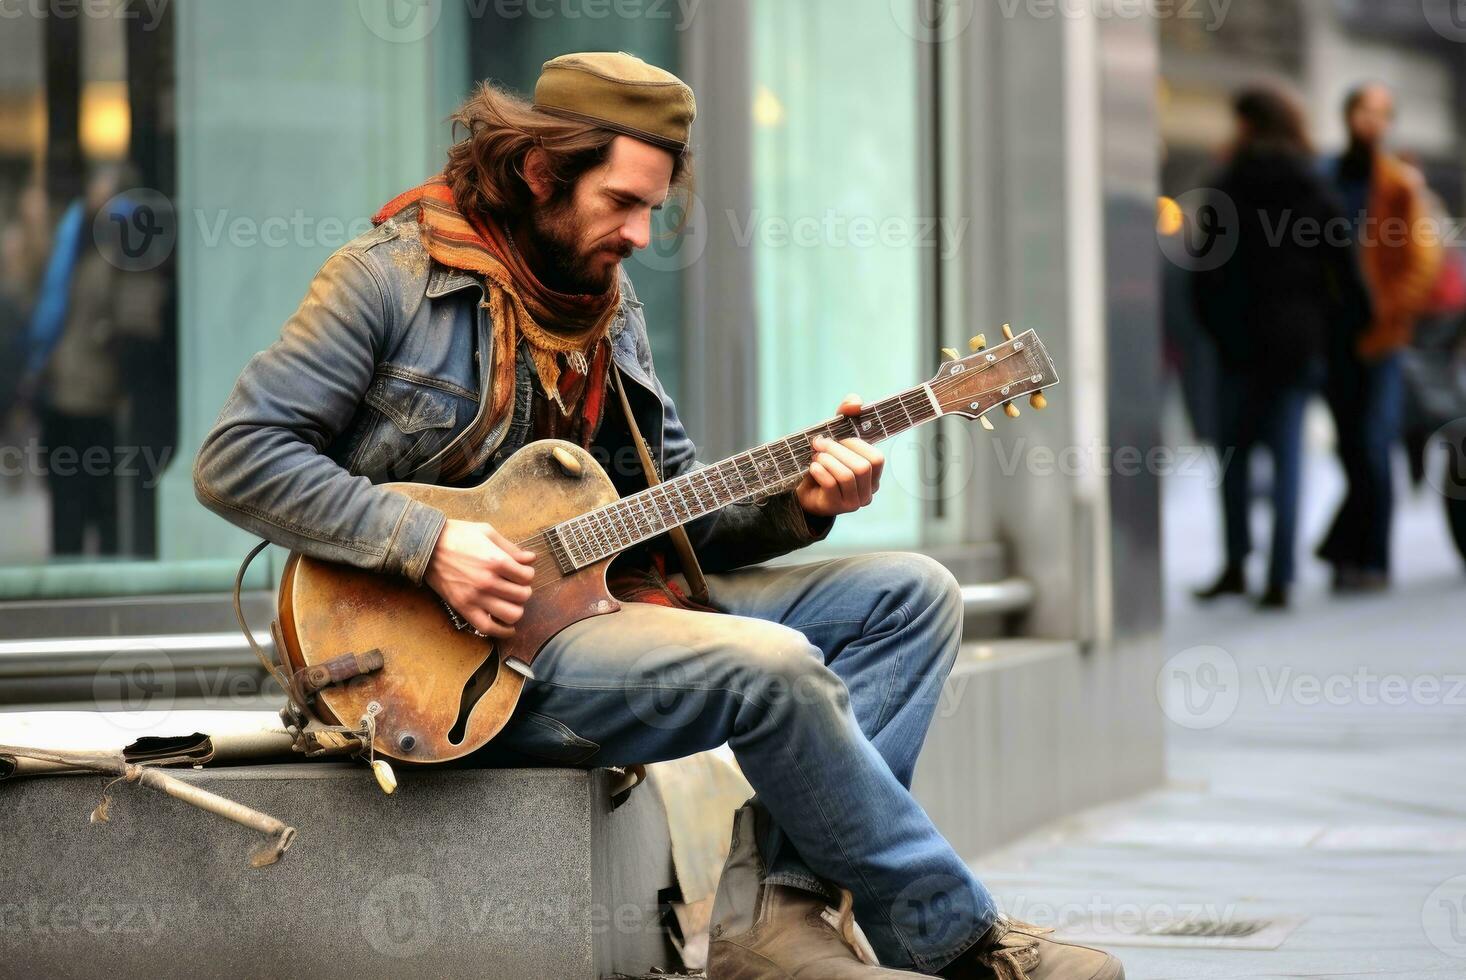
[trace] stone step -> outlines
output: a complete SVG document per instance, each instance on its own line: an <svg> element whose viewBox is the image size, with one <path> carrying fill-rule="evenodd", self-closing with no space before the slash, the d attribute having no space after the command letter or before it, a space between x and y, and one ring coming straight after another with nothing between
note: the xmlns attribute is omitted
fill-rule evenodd
<svg viewBox="0 0 1466 980"><path fill-rule="evenodd" d="M22 977L283 977L430 977L518 980L592 980L617 974L642 975L677 964L659 910L659 894L674 884L664 813L652 787L640 786L614 811L610 803L611 772L562 769L400 771L397 794L384 796L363 766L330 763L174 772L183 779L282 819L300 831L295 845L275 866L255 870L247 865L258 835L173 799L123 782L112 787L111 821L88 824L108 777L45 777L0 784L0 975Z"/></svg>

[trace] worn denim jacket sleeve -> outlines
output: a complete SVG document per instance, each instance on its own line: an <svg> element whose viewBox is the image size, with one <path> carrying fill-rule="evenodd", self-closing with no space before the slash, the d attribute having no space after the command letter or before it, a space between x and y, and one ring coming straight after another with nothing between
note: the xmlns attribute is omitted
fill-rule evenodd
<svg viewBox="0 0 1466 980"><path fill-rule="evenodd" d="M834 519L808 516L796 500L793 490L770 497L761 503L734 504L688 525L687 530L700 562L706 571L716 573L771 560L824 539L833 526ZM665 409L663 439L665 478L670 479L697 468L696 450L686 431L673 403L657 381L658 393Z"/></svg>
<svg viewBox="0 0 1466 980"><path fill-rule="evenodd" d="M323 266L298 310L287 322L278 341L249 361L201 448L193 472L198 501L226 519L281 546L318 558L403 576L419 584L446 519L442 512L354 475L324 453L326 448L350 424L371 382L388 333L388 312L381 286L358 253L340 251Z"/></svg>

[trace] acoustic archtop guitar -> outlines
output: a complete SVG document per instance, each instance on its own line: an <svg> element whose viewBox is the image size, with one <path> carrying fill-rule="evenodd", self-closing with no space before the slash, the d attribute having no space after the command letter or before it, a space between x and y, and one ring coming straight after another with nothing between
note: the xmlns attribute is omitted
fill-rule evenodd
<svg viewBox="0 0 1466 980"><path fill-rule="evenodd" d="M508 722L538 653L559 631L579 621L616 612L620 607L605 585L608 565L620 552L722 508L790 490L805 478L815 436L877 442L945 415L975 419L992 428L985 414L1000 406L1013 418L1019 413L1012 400L1028 395L1037 409L1045 406L1042 390L1059 383L1052 362L1033 330L1015 337L1005 325L1005 341L989 349L976 337L970 357L944 351L950 359L930 381L865 407L859 416L841 416L621 499L596 459L575 444L551 440L531 443L512 455L485 484L467 490L401 482L387 487L443 511L449 519L486 522L537 555L533 593L512 638L491 641L465 629L431 589L401 579L293 554L285 566L279 591L278 644L298 699L325 724L356 725L369 715L374 718L375 752L410 763L437 763L464 757L488 743Z"/></svg>

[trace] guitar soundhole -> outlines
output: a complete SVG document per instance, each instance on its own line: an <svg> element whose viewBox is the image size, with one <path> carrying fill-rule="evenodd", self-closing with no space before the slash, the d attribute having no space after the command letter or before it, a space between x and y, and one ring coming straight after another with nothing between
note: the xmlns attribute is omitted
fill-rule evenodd
<svg viewBox="0 0 1466 980"><path fill-rule="evenodd" d="M448 733L448 741L454 745L461 745L465 738L467 725L473 710L485 694L495 685L499 671L499 660L497 651L490 648L490 654L468 679L461 696L459 712L455 723Z"/></svg>

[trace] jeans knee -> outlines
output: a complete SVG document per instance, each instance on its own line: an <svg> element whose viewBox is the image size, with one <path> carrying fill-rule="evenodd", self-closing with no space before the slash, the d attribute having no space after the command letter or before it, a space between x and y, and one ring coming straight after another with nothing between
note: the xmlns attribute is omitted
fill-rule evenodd
<svg viewBox="0 0 1466 980"><path fill-rule="evenodd" d="M844 683L824 662L822 654L798 631L784 627L772 627L762 643L746 652L747 675L744 694L767 708L790 704L802 706L817 703L841 706L848 703L849 695Z"/></svg>
<svg viewBox="0 0 1466 980"><path fill-rule="evenodd" d="M889 572L894 589L903 595L903 604L913 617L925 610L931 610L945 619L960 625L963 612L963 600L960 586L956 578L946 566L929 556L912 553L892 555Z"/></svg>

